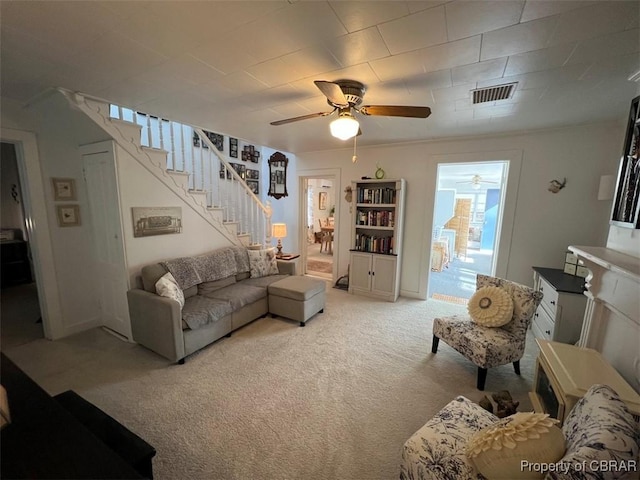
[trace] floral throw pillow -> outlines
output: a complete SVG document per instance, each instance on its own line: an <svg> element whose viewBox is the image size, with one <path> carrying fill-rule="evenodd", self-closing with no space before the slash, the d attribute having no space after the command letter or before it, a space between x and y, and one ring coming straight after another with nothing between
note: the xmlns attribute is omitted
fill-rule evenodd
<svg viewBox="0 0 640 480"><path fill-rule="evenodd" d="M181 308L184 307L185 301L183 290L178 286L177 282L171 273L166 273L157 281L155 285L158 295L170 298L177 301L180 305Z"/></svg>
<svg viewBox="0 0 640 480"><path fill-rule="evenodd" d="M265 276L277 274L279 273L277 263L275 249L269 248L270 249L254 250L248 250L250 267L251 278L260 278Z"/></svg>

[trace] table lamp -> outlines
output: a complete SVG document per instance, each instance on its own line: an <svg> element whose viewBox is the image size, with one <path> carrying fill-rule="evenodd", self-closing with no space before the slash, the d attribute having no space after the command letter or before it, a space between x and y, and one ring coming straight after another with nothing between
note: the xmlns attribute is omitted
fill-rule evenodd
<svg viewBox="0 0 640 480"><path fill-rule="evenodd" d="M282 246L281 239L287 237L287 228L285 223L274 223L272 226L272 236L278 239L276 256L281 258L282 254Z"/></svg>

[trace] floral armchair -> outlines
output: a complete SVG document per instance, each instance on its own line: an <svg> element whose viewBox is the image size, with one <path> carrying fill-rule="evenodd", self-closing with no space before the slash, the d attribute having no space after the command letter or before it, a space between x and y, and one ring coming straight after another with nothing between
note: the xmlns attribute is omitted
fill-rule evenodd
<svg viewBox="0 0 640 480"><path fill-rule="evenodd" d="M456 315L449 317L434 318L432 352L437 353L440 338L472 362L478 367L477 386L478 390L484 390L487 373L487 369L506 364L513 363L516 374L520 375L519 361L524 354L527 330L534 314L542 298L542 293L536 291L529 287L510 281L485 275L478 274L476 280L477 289L487 286L495 286L504 289L511 295L513 302L513 316L511 321L502 327L494 328L486 327L475 324L468 316Z"/></svg>
<svg viewBox="0 0 640 480"><path fill-rule="evenodd" d="M640 472L640 463L638 459L640 448L640 426L616 392L609 385L592 385L570 412L562 428L565 439L566 451L557 464L565 466L558 471L547 473L544 480L598 480L637 479ZM399 480L484 480L466 454L467 444L476 433L498 421L497 417L463 396L459 396L448 404L404 443Z"/></svg>

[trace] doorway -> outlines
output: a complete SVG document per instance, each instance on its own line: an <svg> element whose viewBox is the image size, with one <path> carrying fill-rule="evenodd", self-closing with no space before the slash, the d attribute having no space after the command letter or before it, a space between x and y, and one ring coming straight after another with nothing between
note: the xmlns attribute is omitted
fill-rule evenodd
<svg viewBox="0 0 640 480"><path fill-rule="evenodd" d="M498 247L503 215L503 208L507 184L509 161L485 161L466 163L438 163L432 234L432 246L429 279L428 297L446 301L452 303L465 304L475 291L477 274L495 275L498 253Z"/></svg>
<svg viewBox="0 0 640 480"><path fill-rule="evenodd" d="M303 178L305 195L302 209L304 213L305 237L302 242L303 247L303 274L315 276L330 280L333 279L336 230L337 230L336 213L336 186L335 177L331 176Z"/></svg>
<svg viewBox="0 0 640 480"><path fill-rule="evenodd" d="M0 233L0 244L2 261L1 284L1 298L0 302L2 323L0 345L2 350L27 343L44 337L37 286L34 279L30 241L25 219L24 198L16 148L13 143L1 142L0 172L2 203Z"/></svg>

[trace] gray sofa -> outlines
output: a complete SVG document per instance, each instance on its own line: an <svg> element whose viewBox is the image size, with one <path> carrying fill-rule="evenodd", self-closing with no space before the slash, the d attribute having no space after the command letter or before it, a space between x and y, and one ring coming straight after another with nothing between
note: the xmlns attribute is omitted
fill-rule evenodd
<svg viewBox="0 0 640 480"><path fill-rule="evenodd" d="M225 247L202 255L178 258L152 264L141 268L141 287L129 290L127 294L133 338L136 342L172 361L184 363L185 357L250 322L269 313L267 286L296 272L294 262L277 261L277 274L271 269L256 270L253 260L254 251L250 262L248 249L241 247ZM156 282L169 272L173 275L184 296L184 307L174 299L159 295L156 291Z"/></svg>

